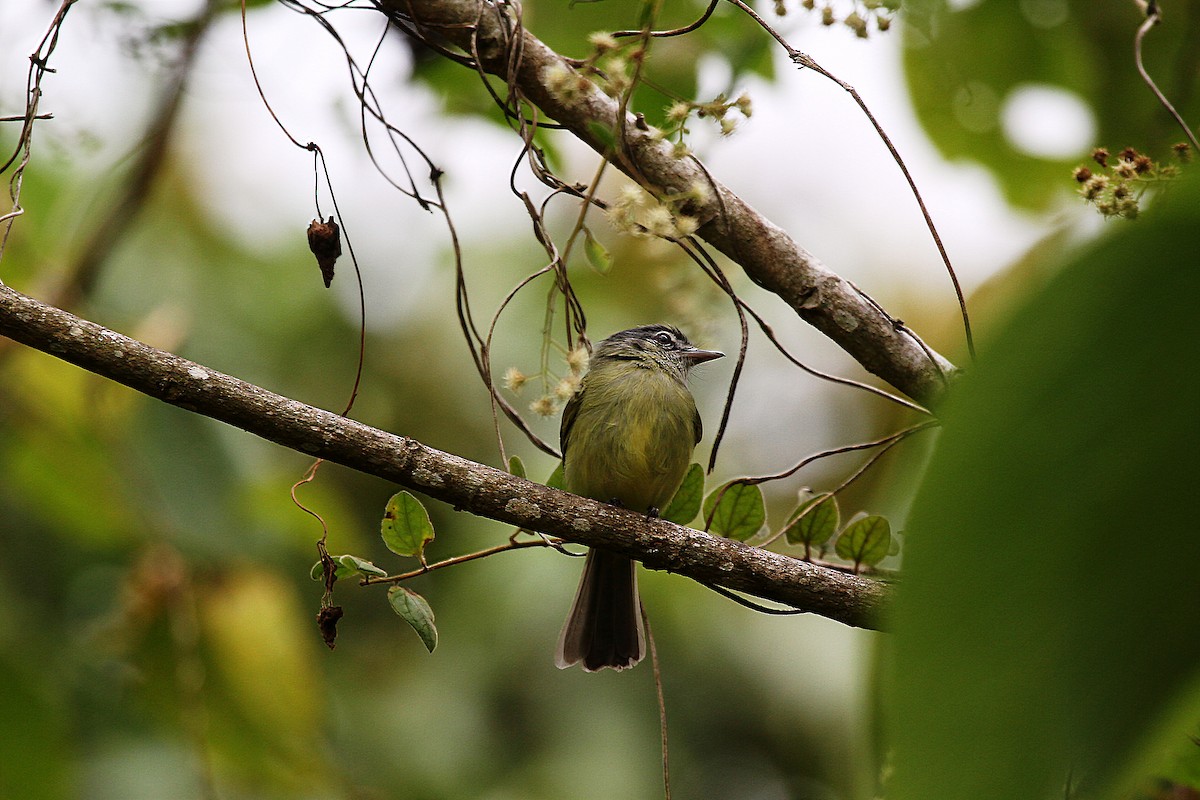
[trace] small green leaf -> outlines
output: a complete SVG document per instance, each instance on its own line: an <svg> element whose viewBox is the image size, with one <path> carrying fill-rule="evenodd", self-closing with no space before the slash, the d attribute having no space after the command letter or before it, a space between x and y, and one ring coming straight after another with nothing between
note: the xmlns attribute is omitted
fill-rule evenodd
<svg viewBox="0 0 1200 800"><path fill-rule="evenodd" d="M560 489L564 489L564 469L561 461L546 481L545 485L550 488Z"/></svg>
<svg viewBox="0 0 1200 800"><path fill-rule="evenodd" d="M437 630L434 623L434 615L430 605L422 596L402 586L393 586L388 591L388 601L393 610L415 630L430 653L436 648L438 640Z"/></svg>
<svg viewBox="0 0 1200 800"><path fill-rule="evenodd" d="M613 262L609 252L593 235L589 228L583 227L585 237L584 248L587 259L594 270L601 275L607 275L611 269Z"/></svg>
<svg viewBox="0 0 1200 800"><path fill-rule="evenodd" d="M381 525L381 534L384 542L388 549L401 556L422 556L426 543L434 538L434 530L426 510L419 500L407 491L400 491L388 501Z"/></svg>
<svg viewBox="0 0 1200 800"><path fill-rule="evenodd" d="M522 460L519 456L514 455L509 458L509 473L520 478L527 478L526 470Z"/></svg>
<svg viewBox="0 0 1200 800"><path fill-rule="evenodd" d="M818 495L800 504L789 517L789 524L796 521L786 532L786 539L789 544L806 546L808 548L818 548L829 540L836 532L841 518L836 497L831 495L825 496Z"/></svg>
<svg viewBox="0 0 1200 800"><path fill-rule="evenodd" d="M766 518L765 506L761 490L757 485L731 482L709 494L704 501L703 510L705 519L710 521L707 529L714 534L741 541L745 541L758 532Z"/></svg>
<svg viewBox="0 0 1200 800"><path fill-rule="evenodd" d="M863 565L872 566L879 563L887 556L891 543L890 525L885 517L873 515L863 517L850 523L842 532L835 545L835 551L839 557L853 562L856 570Z"/></svg>
<svg viewBox="0 0 1200 800"><path fill-rule="evenodd" d="M344 577L341 573L343 568L347 571L347 575L360 574L382 577L386 576L387 572L369 561L351 554L345 554L335 558L339 566L338 571L338 577Z"/></svg>
<svg viewBox="0 0 1200 800"><path fill-rule="evenodd" d="M660 516L664 519L682 525L687 525L695 518L700 509L703 497L704 481L704 471L700 464L694 462L689 468L679 488Z"/></svg>
<svg viewBox="0 0 1200 800"><path fill-rule="evenodd" d="M336 565L335 572L335 578L341 579L360 574L382 577L386 576L387 572L365 559L349 554L344 554L332 557ZM324 571L322 561L317 561L310 571L310 576L313 580L322 581L324 577Z"/></svg>

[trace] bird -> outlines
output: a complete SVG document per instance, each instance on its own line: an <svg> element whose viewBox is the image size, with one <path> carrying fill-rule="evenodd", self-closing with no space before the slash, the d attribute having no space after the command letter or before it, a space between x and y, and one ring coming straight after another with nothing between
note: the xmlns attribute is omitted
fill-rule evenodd
<svg viewBox="0 0 1200 800"><path fill-rule="evenodd" d="M564 488L569 492L657 517L678 489L690 465L692 453L702 436L702 420L686 381L692 367L724 356L721 352L696 348L675 326L653 324L622 330L597 344L579 388L565 406L560 428ZM621 671L637 664L645 654L645 637L634 563L628 556L597 548L589 549L577 593L558 640L555 663L561 670L579 664L589 673L608 668Z"/></svg>

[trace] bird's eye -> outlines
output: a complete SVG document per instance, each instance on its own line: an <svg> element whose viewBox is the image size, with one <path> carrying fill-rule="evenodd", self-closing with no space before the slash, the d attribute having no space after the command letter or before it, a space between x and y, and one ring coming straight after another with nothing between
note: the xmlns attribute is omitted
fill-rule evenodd
<svg viewBox="0 0 1200 800"><path fill-rule="evenodd" d="M655 339L661 344L670 347L675 347L675 342L674 338L669 332L661 331L655 335Z"/></svg>

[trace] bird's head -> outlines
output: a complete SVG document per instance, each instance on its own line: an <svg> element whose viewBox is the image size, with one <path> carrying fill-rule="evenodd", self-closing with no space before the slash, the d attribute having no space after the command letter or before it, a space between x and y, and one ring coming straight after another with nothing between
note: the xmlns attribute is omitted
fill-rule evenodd
<svg viewBox="0 0 1200 800"><path fill-rule="evenodd" d="M625 330L614 334L599 343L592 357L592 366L610 360L616 362L634 362L645 368L658 368L669 372L682 380L692 366L724 356L721 352L696 348L676 327L660 324L652 324Z"/></svg>

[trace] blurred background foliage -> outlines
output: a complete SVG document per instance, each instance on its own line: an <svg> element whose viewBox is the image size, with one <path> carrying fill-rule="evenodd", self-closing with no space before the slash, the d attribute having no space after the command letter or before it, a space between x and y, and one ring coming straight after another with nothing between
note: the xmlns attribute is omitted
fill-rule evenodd
<svg viewBox="0 0 1200 800"><path fill-rule="evenodd" d="M1155 303L1195 296L1196 187L1169 191L1160 219L1097 228L1081 217L1069 169L1098 144L1164 154L1180 136L1136 77L1130 53L1139 16L1133 2L907 2L893 31L860 41L841 22L856 6L836 3L838 26L785 1L780 30L883 108L935 211L971 294L984 357L913 521L912 565L894 621L898 644L818 618L763 618L673 575L641 574L663 666L676 797L784 798L1062 796L1062 765L1080 750L1109 758L1124 788L1151 774L1195 785L1196 763L1178 721L1195 724L1195 540L1179 505L1189 472L1176 466L1196 451L1187 311L1151 325ZM309 460L0 340L0 796L7 798L598 798L655 796L660 790L658 719L650 668L601 676L554 670L550 655L579 567L553 552L511 553L416 580L437 614L441 644L432 656L388 608L383 591L340 583L335 600L346 608L336 651L324 650L314 625L320 587L308 578L320 529L287 495ZM73 310L110 327L307 403L340 410L349 392L358 349L357 300L347 259L331 292L322 289L302 232L313 213L311 156L289 151L248 83L236 15L215 16L148 194ZM904 191L878 178L895 173L844 96L794 69L746 19L723 5L697 34L656 45L640 107L652 120L674 96L702 100L751 88L756 115L727 141L698 123L691 139L711 169L942 350L962 360L955 303ZM363 265L368 311L365 377L353 416L471 459L499 465L489 408L453 319L452 254L443 224L387 188L362 155L355 104L336 56L305 39L317 26L277 5L253 4L250 35L267 93L288 123L327 148L347 230ZM80 5L69 16L44 101L57 118L41 126L0 270L4 283L43 299L62 296L142 147L145 127L196 3ZM544 259L506 182L517 148L472 72L418 54L392 36L373 67L377 89L444 170L475 306L485 320L510 288ZM800 376L756 339L713 482L777 470L816 450L887 433L901 421L889 406ZM594 336L653 319L680 323L705 344L735 351L738 328L727 303L666 245L622 236L595 222L614 264L603 277L580 261L573 272ZM409 568L379 541L378 520L394 486L329 465L299 495L329 523L331 552L355 552L394 572ZM639 2L567 3L537 0L524 9L529 28L567 55L586 57L590 32L638 26ZM841 498L844 511L884 513L901 532L930 444L916 441L881 463ZM1195 121L1197 3L1171 4L1148 59L1184 115ZM0 9L0 114L19 113L26 66L55 6L21 0ZM498 325L495 365L538 372L546 283L520 296ZM860 378L861 370L730 268L736 286L811 364ZM434 559L496 544L511 533L503 527L432 503ZM769 522L778 527L802 483L828 489L861 462L838 461L769 488ZM1081 105L1092 125L1068 147L1032 154L1024 143L1048 120L1067 129ZM731 367L728 359L695 385L711 443ZM1123 295L1166 274L1194 284L1165 284L1123 328L1105 330ZM1020 114L1002 100L1026 84L1066 88L1075 98ZM383 24L370 11L329 16L368 55ZM999 335L1001 323L1053 279L1084 238L1102 241L1034 306ZM505 441L537 478L555 466L506 427ZM565 170L589 178L595 159L551 136ZM693 2L663 8L661 26L685 24L703 9ZM991 177L949 169L934 151L981 164ZM548 219L564 235L576 210L561 206ZM1064 481L1085 463L1110 479ZM1129 635L1147 617L1158 621L1133 648ZM1056 435L1068 454L1047 468ZM995 776L1020 773L1034 784L1013 786ZM12 147L16 126L1 124L0 143ZM554 440L557 418L534 424ZM1088 786L1105 797L1116 779Z"/></svg>

